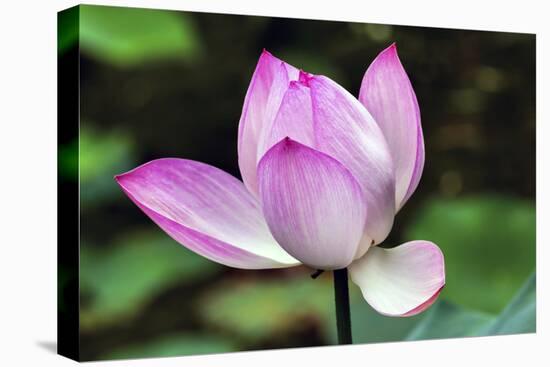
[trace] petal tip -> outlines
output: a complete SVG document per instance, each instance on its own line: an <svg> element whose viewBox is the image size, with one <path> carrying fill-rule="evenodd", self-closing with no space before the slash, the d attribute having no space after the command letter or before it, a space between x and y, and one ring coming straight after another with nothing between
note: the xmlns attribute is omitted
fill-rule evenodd
<svg viewBox="0 0 550 367"><path fill-rule="evenodd" d="M141 170L148 167L155 167L156 165L169 163L167 164L175 165L179 162L186 161L188 160L180 158L164 157L166 158L159 158L148 161L128 171L118 174L114 175L114 179L118 184L122 186L122 182L129 179L138 175Z"/></svg>
<svg viewBox="0 0 550 367"><path fill-rule="evenodd" d="M438 246L433 243L428 241L423 241L430 246L427 247L429 251L433 251L439 258L440 264L440 271L439 288L425 301L419 305L399 316L404 317L408 317L416 315L426 310L438 299L439 295L446 285L445 269L444 254Z"/></svg>
<svg viewBox="0 0 550 367"><path fill-rule="evenodd" d="M401 315L398 316L402 317L409 317L414 316L426 310L427 309L438 299L439 295L445 286L444 282L439 289L429 298L424 302L418 306L405 313Z"/></svg>
<svg viewBox="0 0 550 367"><path fill-rule="evenodd" d="M258 170L261 170L265 163L271 155L289 151L297 147L298 143L292 140L289 136L285 136L267 150L257 164Z"/></svg>
<svg viewBox="0 0 550 367"><path fill-rule="evenodd" d="M264 48L263 48L260 56L260 60L262 60L269 65L270 64L275 67L281 67L286 69L290 65L283 60L274 55L273 53Z"/></svg>
<svg viewBox="0 0 550 367"><path fill-rule="evenodd" d="M314 77L314 75L309 73L302 70L300 70L299 73L298 81L303 85L307 87L309 87L309 83Z"/></svg>
<svg viewBox="0 0 550 367"><path fill-rule="evenodd" d="M264 55L273 57L272 53L265 48L263 48L261 54L262 57Z"/></svg>
<svg viewBox="0 0 550 367"><path fill-rule="evenodd" d="M286 136L278 142L275 146L286 147L294 147L301 146L301 144L294 140L290 137L288 136Z"/></svg>
<svg viewBox="0 0 550 367"><path fill-rule="evenodd" d="M259 63L262 63L263 67L264 67L271 64L272 65L276 65L277 63L281 63L282 61L271 53L271 52L264 48L261 53L260 57L259 58Z"/></svg>
<svg viewBox="0 0 550 367"><path fill-rule="evenodd" d="M380 53L376 59L384 59L399 60L397 46L396 42L393 42L393 43L382 51Z"/></svg>
<svg viewBox="0 0 550 367"><path fill-rule="evenodd" d="M120 173L113 176L113 179L122 187L123 187L123 183L128 176L135 170L141 166L139 166L135 168L126 172Z"/></svg>
<svg viewBox="0 0 550 367"><path fill-rule="evenodd" d="M302 84L300 81L296 80L291 80L289 83L289 84L288 88L292 90L297 90L304 86Z"/></svg>

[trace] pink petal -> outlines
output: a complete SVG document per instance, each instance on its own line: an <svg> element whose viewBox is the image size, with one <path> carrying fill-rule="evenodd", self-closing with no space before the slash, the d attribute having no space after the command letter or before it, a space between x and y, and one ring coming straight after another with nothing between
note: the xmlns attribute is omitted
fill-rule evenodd
<svg viewBox="0 0 550 367"><path fill-rule="evenodd" d="M174 239L191 250L214 261L232 267L248 269L275 268L296 265L297 261L285 252L272 237L262 215L260 205L239 180L216 168L202 163L183 159L167 158L152 161L115 178L125 193L155 222Z"/></svg>
<svg viewBox="0 0 550 367"><path fill-rule="evenodd" d="M238 145L239 166L243 180L246 186L253 195L257 195L257 184L256 171L258 158L258 146L262 133L266 126L270 126L279 108L281 101L290 81L298 79L298 70L292 66L283 62L264 50L260 57L246 95L239 124Z"/></svg>
<svg viewBox="0 0 550 367"><path fill-rule="evenodd" d="M420 118L420 113L416 96L409 79L398 57L396 46L393 44L385 50L381 52L368 68L362 82L359 99L372 115L380 127L388 143L394 161L396 176L396 197L397 211L401 208L413 193L418 185L424 167L424 144Z"/></svg>
<svg viewBox="0 0 550 367"><path fill-rule="evenodd" d="M286 137L305 145L313 147L313 123L311 97L309 88L297 81L291 81L285 93L276 116L270 129L265 129L263 142L259 148L260 158L273 146Z"/></svg>
<svg viewBox="0 0 550 367"><path fill-rule="evenodd" d="M356 178L364 191L369 214L366 224L366 233L374 243L380 243L386 238L391 229L395 212L395 185L393 164L387 144L380 129L361 103L338 84L323 76L313 76L308 81L311 91L316 148L340 161Z"/></svg>
<svg viewBox="0 0 550 367"><path fill-rule="evenodd" d="M271 232L280 245L290 254L305 264L317 269L332 269L343 268L349 265L353 259L363 232L366 215L366 205L360 186L350 172L336 160L322 153L294 141L289 138L285 138L266 153L258 165L258 179L263 211Z"/></svg>
<svg viewBox="0 0 550 367"><path fill-rule="evenodd" d="M354 262L349 268L352 281L359 286L366 301L376 310L380 313L389 316L396 316L403 317L415 315L427 309L437 298L445 283L444 257L437 245L427 241L411 241L391 249L386 249L378 247L373 247L360 259Z"/></svg>

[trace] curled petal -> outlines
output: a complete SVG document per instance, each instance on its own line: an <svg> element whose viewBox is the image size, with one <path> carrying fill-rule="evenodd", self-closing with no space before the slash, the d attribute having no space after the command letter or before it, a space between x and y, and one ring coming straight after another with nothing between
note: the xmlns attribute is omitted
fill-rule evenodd
<svg viewBox="0 0 550 367"><path fill-rule="evenodd" d="M437 298L445 283L444 257L437 245L427 241L411 241L394 248L388 249L377 247L371 247L362 258L352 263L349 269L352 281L359 286L365 299L375 310L384 315L404 317L417 314L428 308Z"/></svg>
<svg viewBox="0 0 550 367"><path fill-rule="evenodd" d="M275 268L297 265L299 263L285 252L272 237L262 215L258 201L249 193L241 182L227 173L206 164L183 159L168 158L151 161L129 172L116 177L117 182L134 203L140 208L171 237L189 249L209 259L228 266L246 269Z"/></svg>
<svg viewBox="0 0 550 367"><path fill-rule="evenodd" d="M369 214L366 226L366 235L377 244L382 242L387 236L391 229L395 212L395 184L393 164L389 149L381 130L361 103L343 88L328 78L321 76L312 76L308 81L311 92L316 148L340 161L356 178L364 191Z"/></svg>
<svg viewBox="0 0 550 367"><path fill-rule="evenodd" d="M352 175L342 164L325 154L305 146L286 137L266 153L258 165L258 176L260 195L264 216L273 235L280 245L290 254L305 264L317 269L332 269L343 268L349 265L353 259L363 232L366 215L366 204L360 186Z"/></svg>
<svg viewBox="0 0 550 367"><path fill-rule="evenodd" d="M367 70L362 82L359 99L371 114L380 127L388 143L394 162L396 177L396 210L400 209L413 193L418 185L424 167L424 143L420 118L420 112L416 96L409 79L398 57L396 46L392 45L380 53Z"/></svg>
<svg viewBox="0 0 550 367"><path fill-rule="evenodd" d="M290 81L298 79L298 70L292 66L280 60L264 50L260 57L246 95L239 124L238 143L238 150L239 166L243 180L246 186L253 195L257 195L257 187L256 170L258 158L258 148L262 133L266 126L270 126L279 108L281 101Z"/></svg>

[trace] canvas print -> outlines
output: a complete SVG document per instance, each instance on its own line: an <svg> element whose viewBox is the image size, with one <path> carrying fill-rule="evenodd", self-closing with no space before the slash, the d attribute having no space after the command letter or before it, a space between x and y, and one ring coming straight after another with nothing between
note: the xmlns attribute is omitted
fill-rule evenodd
<svg viewBox="0 0 550 367"><path fill-rule="evenodd" d="M58 14L58 188L59 192L58 307L58 353L81 361L191 355L226 352L531 333L536 332L535 215L535 34L525 34L102 6L80 5Z"/></svg>

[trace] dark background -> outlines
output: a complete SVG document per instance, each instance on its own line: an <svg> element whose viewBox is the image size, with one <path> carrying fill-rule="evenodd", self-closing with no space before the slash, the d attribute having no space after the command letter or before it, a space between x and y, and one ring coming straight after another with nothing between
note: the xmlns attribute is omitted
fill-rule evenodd
<svg viewBox="0 0 550 367"><path fill-rule="evenodd" d="M357 96L364 71L379 52L395 41L420 103L426 150L424 174L416 193L398 215L387 246L415 239L428 239L440 245L446 257L447 284L437 304L424 314L406 319L387 318L374 313L351 283L354 338L356 342L376 342L423 338L479 335L503 311L535 268L535 35L291 19L87 6L80 6L80 35L60 32L59 51L61 59L80 43L80 163L81 201L80 338L82 359L158 356L297 346L334 344L334 322L330 273L314 281L309 278L310 269L241 271L214 264L185 249L162 232L120 191L112 177L158 157L180 157L206 162L240 178L237 162L237 127L246 90L262 48L298 67L312 73L328 75ZM62 158L76 152L78 141L60 146L60 175L75 168L71 160ZM512 329L508 332L534 331L534 327Z"/></svg>

